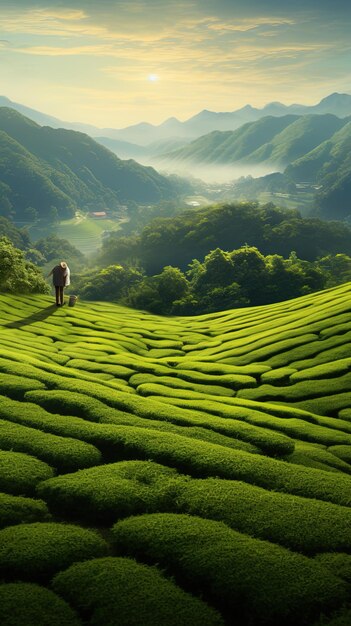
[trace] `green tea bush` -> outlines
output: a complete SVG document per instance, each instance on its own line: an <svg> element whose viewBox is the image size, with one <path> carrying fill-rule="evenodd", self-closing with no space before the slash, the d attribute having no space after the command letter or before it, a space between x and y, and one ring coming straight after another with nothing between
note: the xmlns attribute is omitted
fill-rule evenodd
<svg viewBox="0 0 351 626"><path fill-rule="evenodd" d="M301 400L295 403L295 406L304 410L313 412L320 415L337 415L339 411L350 406L351 402L351 392L339 393L334 393L324 396L321 392L321 397L311 399Z"/></svg>
<svg viewBox="0 0 351 626"><path fill-rule="evenodd" d="M33 378L22 378L14 374L9 374L1 372L0 377L0 394L4 394L15 399L22 399L27 391L41 389L45 389L45 384ZM14 366L14 371L16 370L16 366Z"/></svg>
<svg viewBox="0 0 351 626"><path fill-rule="evenodd" d="M0 490L15 495L33 495L35 492L35 488L38 483L53 477L54 471L50 466L36 458L20 452L8 451L0 450Z"/></svg>
<svg viewBox="0 0 351 626"><path fill-rule="evenodd" d="M96 531L69 524L49 522L38 522L29 524L21 524L5 528L0 531L0 576L6 576L7 580L15 579L46 582L57 572L78 561L104 556L108 553L108 545Z"/></svg>
<svg viewBox="0 0 351 626"><path fill-rule="evenodd" d="M33 583L17 582L15 583L9 583L0 585L0 620L1 626L81 626L82 623L69 605L61 598L52 591Z"/></svg>
<svg viewBox="0 0 351 626"><path fill-rule="evenodd" d="M64 415L80 417L88 421L98 422L101 414L108 410L112 410L108 406L99 400L85 394L71 391L57 390L46 390L27 392L24 399L31 403L35 403L49 412ZM112 409L114 411L118 412L118 410Z"/></svg>
<svg viewBox="0 0 351 626"><path fill-rule="evenodd" d="M323 610L327 611L337 607L345 600L347 593L343 582L313 560L276 545L240 534L221 523L184 515L159 513L134 517L119 522L112 528L116 549L119 554L131 556L162 566L196 594L203 594L228 618L234 615L239 623L262 624L286 624L292 626L300 622L307 622L320 614Z"/></svg>
<svg viewBox="0 0 351 626"><path fill-rule="evenodd" d="M134 370L125 367L120 365L98 364L94 361L90 361L81 359L74 358L69 361L68 366L77 369L90 372L103 372L111 374L117 378L128 379L133 373L134 375Z"/></svg>
<svg viewBox="0 0 351 626"><path fill-rule="evenodd" d="M339 411L338 417L339 415L339 418L347 421L351 421L351 410L350 408L346 408Z"/></svg>
<svg viewBox="0 0 351 626"><path fill-rule="evenodd" d="M49 505L51 510L69 517L77 519L95 521L104 525L108 524L119 518L134 514L164 510L172 510L175 505L173 501L178 475L176 470L148 461L128 461L105 465L58 477L41 483L38 487L38 493Z"/></svg>
<svg viewBox="0 0 351 626"><path fill-rule="evenodd" d="M312 499L266 490L243 482L212 478L198 480L194 479L179 483L177 489L177 511L224 522L232 528L255 537L268 540L294 550L307 554L325 551L351 550L351 509ZM46 484L55 483L55 478L39 485L39 490Z"/></svg>
<svg viewBox="0 0 351 626"><path fill-rule="evenodd" d="M312 367L308 367L294 373L290 376L290 380L294 383L298 381L310 380L327 379L348 373L351 368L351 358L343 358L335 361L316 365Z"/></svg>
<svg viewBox="0 0 351 626"><path fill-rule="evenodd" d="M64 472L73 471L77 469L99 464L101 459L100 452L92 445L79 440L66 437L62 437L42 432L38 430L0 419L0 447L4 450L28 453L48 463L59 470Z"/></svg>
<svg viewBox="0 0 351 626"><path fill-rule="evenodd" d="M284 350L300 345L304 345L309 342L315 341L319 338L315 335L309 334L300 334L291 339L286 339L276 340L272 336L265 340L256 342L258 348L253 345L235 349L234 344L232 348L223 348L218 354L214 354L209 350L204 352L209 356L211 355L214 360L221 360L221 362L230 364L235 363L241 365L245 365L255 361L259 361L263 360L272 367L272 363L268 360L274 355L279 354Z"/></svg>
<svg viewBox="0 0 351 626"><path fill-rule="evenodd" d="M173 376L162 376L158 377L151 374L134 374L129 380L129 384L137 388L141 385L141 394L142 392L142 385L150 383L155 383L163 385L172 389L184 389L198 393L222 396L227 396L229 397L234 395L234 391L224 386L212 384L199 384L189 382L180 378L176 378ZM218 382L215 380L211 379L211 383Z"/></svg>
<svg viewBox="0 0 351 626"><path fill-rule="evenodd" d="M78 415L88 421L100 422L104 424L110 424L132 426L178 434L188 437L254 453L260 453L260 449L251 444L206 428L194 426L180 426L170 423L138 417L130 413L114 409L91 397L79 393L50 390L43 390L38 393L32 392L27 393L25 398L33 401L49 410L56 410L65 415ZM112 430L97 428L86 428L82 422L71 417L69 421L61 419L60 415L51 416L43 412L39 413L38 408L29 403L25 405L25 423L59 435L78 437L97 445L100 449L106 452L113 443L113 439L108 435ZM23 406L13 407L15 411L8 409L9 403L5 401L7 420L11 416L16 422L20 421L19 412Z"/></svg>
<svg viewBox="0 0 351 626"><path fill-rule="evenodd" d="M20 496L16 496L3 493L0 493L0 528L21 523L27 523L39 521L47 521L51 519L51 516L44 501Z"/></svg>
<svg viewBox="0 0 351 626"><path fill-rule="evenodd" d="M346 334L339 337L334 337L317 341L315 337L303 344L296 347L292 345L290 350L281 352L267 360L265 363L273 368L282 367L289 364L292 367L299 369L308 365L307 359L311 365L324 362L324 358L328 361L333 360L332 355L336 358L343 358L348 356L349 352L345 354L343 346L351 341L351 330Z"/></svg>
<svg viewBox="0 0 351 626"><path fill-rule="evenodd" d="M266 488L328 501L347 506L351 503L351 478L342 474L333 475L328 472L322 472L257 455L198 440L191 440L184 436L134 427L95 425L86 423L84 438L93 437L95 442L100 438L100 445L110 446L114 453L115 459L133 460L137 459L154 461L177 469L182 472L198 477L214 476L245 481ZM72 418L72 422L80 418ZM80 425L78 431L83 432Z"/></svg>
<svg viewBox="0 0 351 626"><path fill-rule="evenodd" d="M343 608L333 614L333 616L329 618L322 616L319 621L314 623L313 626L350 626L351 622L351 609L347 608Z"/></svg>
<svg viewBox="0 0 351 626"><path fill-rule="evenodd" d="M335 445L337 446L332 446L328 448L328 451L346 463L350 465L351 465L351 445Z"/></svg>
<svg viewBox="0 0 351 626"><path fill-rule="evenodd" d="M200 361L191 360L186 358L179 359L175 368L176 373L178 369L189 374L191 370L195 373L201 373L211 375L211 377L231 375L247 375L256 378L272 368L262 363L255 363L239 366L226 364L218 362Z"/></svg>
<svg viewBox="0 0 351 626"><path fill-rule="evenodd" d="M184 426L195 426L214 430L219 433L235 438L259 448L267 454L276 455L284 455L290 453L295 445L291 439L281 434L248 424L238 420L213 418L209 421L201 411L187 410L175 407L170 408L161 402L138 397L108 392L108 405L128 411L138 417L161 420ZM109 419L108 414L96 409L95 418L104 421L115 421L126 418L128 423L133 424L133 415L129 418L120 414L115 416L117 420ZM38 394L27 394L26 398L41 402L40 398L46 398L46 393ZM73 386L65 384L66 389L76 393L82 391L81 386ZM227 418L236 410L227 408ZM237 413L239 417L243 414L238 408ZM93 415L90 409L89 416Z"/></svg>
<svg viewBox="0 0 351 626"><path fill-rule="evenodd" d="M210 384L214 382L229 387L234 390L245 388L257 387L257 380L252 376L241 374L224 374L215 376L201 372L191 370L187 371L184 367L184 369L177 369L175 372L179 378L196 383Z"/></svg>
<svg viewBox="0 0 351 626"><path fill-rule="evenodd" d="M280 385L289 383L290 377L293 374L298 370L290 367L280 367L280 368L269 370L268 372L264 372L261 376L261 383L265 384Z"/></svg>
<svg viewBox="0 0 351 626"><path fill-rule="evenodd" d="M351 554L339 553L331 552L333 553L326 553L320 554L315 557L315 560L333 572L333 574L343 579L349 583L351 583Z"/></svg>
<svg viewBox="0 0 351 626"><path fill-rule="evenodd" d="M304 401L317 396L322 396L350 391L351 385L351 372L335 378L296 382L295 384L285 387L276 387L269 385L262 385L255 389L243 389L238 391L238 396L253 399L257 399L263 401L272 399L286 401Z"/></svg>
<svg viewBox="0 0 351 626"><path fill-rule="evenodd" d="M330 448L326 449L324 447L317 444L308 443L299 441L295 443L295 448L294 452L285 458L290 462L299 464L308 465L311 461L322 465L324 470L339 471L345 472L347 474L351 474L351 469L349 465L332 453Z"/></svg>
<svg viewBox="0 0 351 626"><path fill-rule="evenodd" d="M6 393L6 389L8 385L13 395L16 392L12 390L12 386L15 390L15 382L16 380L19 390L16 397L20 398L23 397L24 392L33 389L45 388L45 386L52 387L55 385L56 377L55 375L44 371L38 367L28 363L19 363L12 360L7 360L0 358L1 384L2 393Z"/></svg>
<svg viewBox="0 0 351 626"><path fill-rule="evenodd" d="M262 487L329 501L348 506L351 502L351 478L338 473L335 477L328 472L321 473L311 469L297 466L281 461L197 440L190 440L184 436L134 427L121 426L107 427L103 430L104 425L86 424L87 432L94 428L100 427L101 436L108 438L115 451L116 458L128 460L147 459L176 468L180 471L198 477L214 476L245 481Z"/></svg>
<svg viewBox="0 0 351 626"><path fill-rule="evenodd" d="M165 578L156 568L141 564L127 558L107 557L73 565L67 570L56 575L53 581L53 589L62 596L82 615L90 615L88 626L141 626L190 626L222 626L224 623L219 613L199 599L182 590L173 582Z"/></svg>

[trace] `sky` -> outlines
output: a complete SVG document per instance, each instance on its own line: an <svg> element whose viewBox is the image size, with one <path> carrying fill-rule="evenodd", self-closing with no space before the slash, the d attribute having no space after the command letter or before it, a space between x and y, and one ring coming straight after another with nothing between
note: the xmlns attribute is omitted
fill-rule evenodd
<svg viewBox="0 0 351 626"><path fill-rule="evenodd" d="M184 121L204 109L215 111L233 111L247 104L260 108L270 102L315 104L332 92L351 93L351 0L45 0L0 0L0 95L63 120L88 123L100 127L122 128L142 121L159 124L171 116Z"/></svg>

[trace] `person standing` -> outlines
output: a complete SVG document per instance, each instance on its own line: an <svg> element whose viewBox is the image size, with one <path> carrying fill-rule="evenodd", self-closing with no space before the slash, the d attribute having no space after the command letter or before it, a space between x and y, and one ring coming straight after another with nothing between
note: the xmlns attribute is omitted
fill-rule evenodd
<svg viewBox="0 0 351 626"><path fill-rule="evenodd" d="M53 284L55 288L56 306L64 306L64 287L68 284L70 284L70 272L66 262L62 261L62 262L55 266L48 275L48 277L52 276L53 280ZM68 283L66 282L68 278Z"/></svg>

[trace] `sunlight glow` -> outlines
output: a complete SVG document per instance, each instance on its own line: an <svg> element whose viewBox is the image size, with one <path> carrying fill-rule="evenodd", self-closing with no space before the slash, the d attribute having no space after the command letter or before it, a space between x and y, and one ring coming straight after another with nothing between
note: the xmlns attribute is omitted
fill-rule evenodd
<svg viewBox="0 0 351 626"><path fill-rule="evenodd" d="M156 74L151 74L148 76L148 80L151 82L157 82L159 80L159 76Z"/></svg>

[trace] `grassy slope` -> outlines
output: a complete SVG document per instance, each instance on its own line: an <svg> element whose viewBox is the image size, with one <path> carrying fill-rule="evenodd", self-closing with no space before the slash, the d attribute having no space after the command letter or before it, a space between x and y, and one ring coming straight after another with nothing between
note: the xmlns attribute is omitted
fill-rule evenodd
<svg viewBox="0 0 351 626"><path fill-rule="evenodd" d="M225 623L312 626L325 614L325 623L334 624L333 612L342 608L342 625L349 619L351 556L351 283L334 289L269 306L236 310L190 318L163 318L109 304L78 302L75 308L55 309L49 297L0 296L0 529L0 590L17 579L27 584L17 589L24 607L33 589L29 583L47 587L70 605L87 624L113 624L114 615L126 614L121 623L128 624L134 594L128 595L123 610L119 600L112 603L89 572L99 571L118 594L119 575L123 590L127 576L134 577L129 558L160 567L161 575L173 578L167 603L179 601L186 609L182 619L178 608L164 612L162 584L151 569L142 572L153 599L145 610L144 623L186 624L193 609L205 625ZM51 577L86 558L92 565L76 576L51 581ZM56 549L58 522L74 523L81 531L75 535L70 524ZM104 536L103 545L87 532L95 528ZM11 607L7 608L0 621L6 626ZM33 623L46 623L39 612ZM191 596L202 598L194 609ZM100 560L107 553L113 561Z"/></svg>

